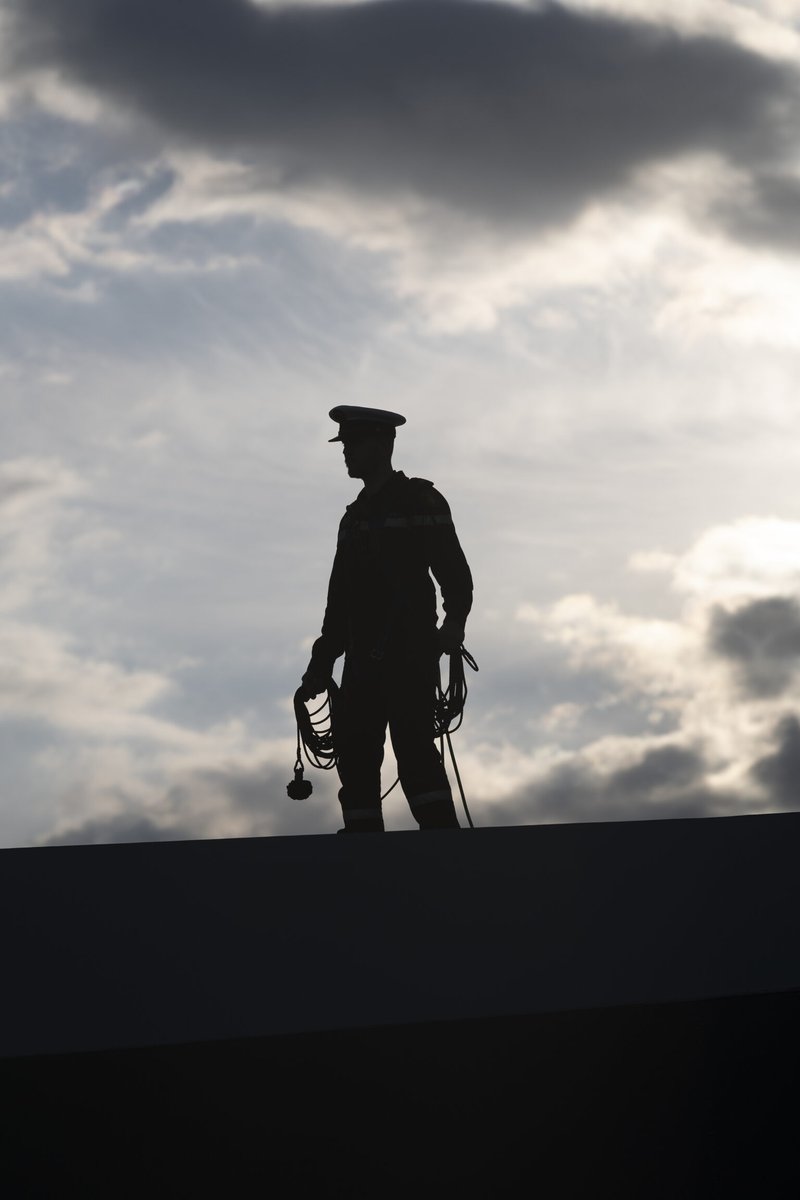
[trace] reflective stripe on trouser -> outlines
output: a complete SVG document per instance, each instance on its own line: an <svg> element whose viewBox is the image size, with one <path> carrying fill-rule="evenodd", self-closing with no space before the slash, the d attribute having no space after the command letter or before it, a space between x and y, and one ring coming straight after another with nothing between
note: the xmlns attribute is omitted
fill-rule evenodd
<svg viewBox="0 0 800 1200"><path fill-rule="evenodd" d="M367 809L380 813L381 773L387 724L390 732L401 784L416 819L423 828L458 827L448 781L434 738L434 713L436 668L436 655L430 652L389 655L380 663L351 654L346 658L336 718L335 739L341 788L339 794L346 826L355 812ZM430 798L430 802L415 803L423 798Z"/></svg>
<svg viewBox="0 0 800 1200"><path fill-rule="evenodd" d="M380 805L376 807L362 808L343 808L346 832L369 832L384 831L384 823Z"/></svg>
<svg viewBox="0 0 800 1200"><path fill-rule="evenodd" d="M458 828L459 826L450 789L448 788L413 796L408 798L411 810L421 828Z"/></svg>

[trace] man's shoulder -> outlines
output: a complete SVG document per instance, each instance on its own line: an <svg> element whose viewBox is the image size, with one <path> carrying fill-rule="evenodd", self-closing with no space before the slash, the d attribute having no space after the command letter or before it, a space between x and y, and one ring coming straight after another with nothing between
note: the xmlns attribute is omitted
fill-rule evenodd
<svg viewBox="0 0 800 1200"><path fill-rule="evenodd" d="M401 478L398 482L407 497L417 504L422 506L422 510L439 510L448 506L442 494L436 488L433 481L420 477L407 477L401 472L397 472Z"/></svg>

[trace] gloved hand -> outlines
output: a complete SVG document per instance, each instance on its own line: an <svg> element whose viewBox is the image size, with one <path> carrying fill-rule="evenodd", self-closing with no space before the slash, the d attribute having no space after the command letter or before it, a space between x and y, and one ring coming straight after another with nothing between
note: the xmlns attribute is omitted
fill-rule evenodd
<svg viewBox="0 0 800 1200"><path fill-rule="evenodd" d="M437 631L437 646L439 654L451 654L459 651L464 639L464 633L463 629L444 623Z"/></svg>
<svg viewBox="0 0 800 1200"><path fill-rule="evenodd" d="M301 698L305 701L311 700L321 693L327 690L327 682L319 676L315 674L309 669L304 674L301 681Z"/></svg>

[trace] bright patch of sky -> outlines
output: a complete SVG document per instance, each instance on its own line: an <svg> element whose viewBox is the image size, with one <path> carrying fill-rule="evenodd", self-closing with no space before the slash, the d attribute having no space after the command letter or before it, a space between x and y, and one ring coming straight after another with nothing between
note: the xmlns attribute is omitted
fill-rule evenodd
<svg viewBox="0 0 800 1200"><path fill-rule="evenodd" d="M338 826L334 780L316 774L314 799L298 805L284 794L295 752L291 699L321 619L339 514L353 496L326 413L337 403L381 405L407 414L395 465L434 480L450 501L477 586L466 643L481 663L456 746L477 823L709 815L790 807L798 752L800 528L796 481L800 194L794 139L798 3L572 3L566 8L448 0L273 6L276 16L303 9L307 25L275 25L298 48L297 72L310 69L301 112L289 117L297 76L285 70L268 97L246 88L207 122L197 103L206 38L229 37L223 60L258 79L271 42L236 42L255 10L241 0L207 0L185 38L164 35L167 1L116 4L121 26L98 20L98 0L72 5L68 40L56 0L6 1L2 24L7 63L0 120L0 370L4 440L0 471L0 734L5 772L0 843L328 832ZM386 804L390 828L412 825L398 788ZM298 42L324 17L329 57ZM552 36L564 52L543 72L535 46ZM496 27L499 59L463 30ZM439 39L458 22L460 59ZM409 53L422 34L436 67ZM522 46L538 65L530 95ZM356 8L371 21L359 28L342 22ZM398 106L379 84L390 73ZM151 41L161 56L145 73Z"/></svg>

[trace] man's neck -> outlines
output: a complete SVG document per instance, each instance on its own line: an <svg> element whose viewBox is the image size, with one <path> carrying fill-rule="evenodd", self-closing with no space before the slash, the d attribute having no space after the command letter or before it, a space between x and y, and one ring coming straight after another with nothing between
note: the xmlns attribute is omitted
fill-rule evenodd
<svg viewBox="0 0 800 1200"><path fill-rule="evenodd" d="M363 479L364 485L363 493L367 496L373 495L381 489L395 473L391 463L379 467Z"/></svg>

